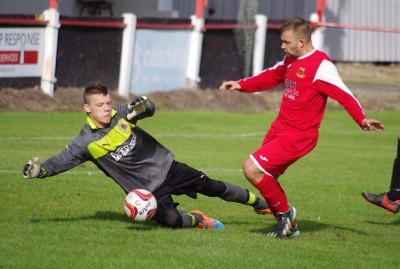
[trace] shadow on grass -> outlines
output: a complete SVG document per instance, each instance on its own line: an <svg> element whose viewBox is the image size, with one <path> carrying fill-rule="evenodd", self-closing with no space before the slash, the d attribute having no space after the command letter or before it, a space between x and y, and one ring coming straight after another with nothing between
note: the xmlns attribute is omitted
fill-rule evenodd
<svg viewBox="0 0 400 269"><path fill-rule="evenodd" d="M364 232L356 229L347 227L335 225L336 224L328 224L318 221L303 220L299 220L295 222L297 222L299 230L303 234L307 233L310 234L323 230L327 230L332 231L339 237L340 237L340 231L348 231L361 235L366 235L368 234ZM269 225L266 229L262 229L252 230L252 232L265 234L275 228L275 224L273 225Z"/></svg>
<svg viewBox="0 0 400 269"><path fill-rule="evenodd" d="M125 214L122 214L110 211L99 211L95 214L90 216L75 217L77 218L67 217L60 218L38 219L31 219L31 223L54 222L67 222L80 221L95 220L116 221L134 225L128 227L128 229L137 230L149 230L163 228L162 226L158 225L155 221L137 222L131 221L127 218Z"/></svg>
<svg viewBox="0 0 400 269"><path fill-rule="evenodd" d="M387 222L387 219L383 217L382 220L383 221L366 221L366 223L376 225L384 225L389 226L391 225L396 226L400 225L400 219L395 220L390 222Z"/></svg>

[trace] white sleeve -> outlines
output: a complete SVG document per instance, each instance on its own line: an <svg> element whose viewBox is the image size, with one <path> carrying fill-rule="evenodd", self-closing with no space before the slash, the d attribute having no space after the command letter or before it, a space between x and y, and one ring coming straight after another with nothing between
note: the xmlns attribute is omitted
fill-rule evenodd
<svg viewBox="0 0 400 269"><path fill-rule="evenodd" d="M343 82L339 75L337 70L334 64L331 62L327 60L323 60L320 65L314 78L314 82L317 80L325 81L326 82L336 86L350 95L353 96L352 92L351 92Z"/></svg>

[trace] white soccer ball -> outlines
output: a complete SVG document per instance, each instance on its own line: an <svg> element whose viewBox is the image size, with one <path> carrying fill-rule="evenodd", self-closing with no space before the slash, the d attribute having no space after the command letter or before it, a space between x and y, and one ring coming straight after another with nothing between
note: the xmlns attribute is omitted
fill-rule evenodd
<svg viewBox="0 0 400 269"><path fill-rule="evenodd" d="M128 193L125 199L124 204L124 209L127 216L131 219L135 221L144 221L148 220L152 218L156 212L157 208L157 203L156 199L152 193L144 189L136 189Z"/></svg>

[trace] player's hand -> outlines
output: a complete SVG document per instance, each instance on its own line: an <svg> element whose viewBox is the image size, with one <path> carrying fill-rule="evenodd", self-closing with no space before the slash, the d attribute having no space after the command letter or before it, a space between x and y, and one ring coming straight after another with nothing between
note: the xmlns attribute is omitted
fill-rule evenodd
<svg viewBox="0 0 400 269"><path fill-rule="evenodd" d="M40 158L38 157L34 157L33 160L29 160L25 165L22 172L23 172L23 176L25 179L29 179L38 177L41 171L40 162Z"/></svg>
<svg viewBox="0 0 400 269"><path fill-rule="evenodd" d="M363 130L368 131L377 131L381 133L385 130L385 128L383 124L379 121L374 119L364 119L362 122L362 124Z"/></svg>
<svg viewBox="0 0 400 269"><path fill-rule="evenodd" d="M134 100L129 104L128 103L129 114L127 115L127 119L130 120L146 111L149 107L149 105L147 101L149 99L145 96L143 96Z"/></svg>
<svg viewBox="0 0 400 269"><path fill-rule="evenodd" d="M230 91L239 90L241 89L240 84L235 81L226 81L224 82L220 85L219 90L226 91Z"/></svg>

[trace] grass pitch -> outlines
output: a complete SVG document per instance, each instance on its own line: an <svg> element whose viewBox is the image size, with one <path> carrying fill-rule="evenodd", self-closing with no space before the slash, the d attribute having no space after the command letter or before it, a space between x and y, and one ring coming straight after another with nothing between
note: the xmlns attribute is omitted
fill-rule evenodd
<svg viewBox="0 0 400 269"><path fill-rule="evenodd" d="M258 216L248 207L202 196L195 200L183 196L175 197L183 210L199 209L223 222L227 228L222 231L206 231L198 229L172 230L153 223L134 223L125 216L123 208L124 193L119 187L95 168L93 164L86 163L66 173L45 179L23 180L21 170L27 160L37 155L44 160L60 152L72 137L78 134L84 121L83 113L0 113L1 134L0 182L0 268L297 268L397 268L400 221L398 215L387 215L383 209L371 206L360 198L363 190L379 193L388 190L397 143L396 135L400 130L398 111L369 115L384 122L387 129L384 135L374 132L362 132L344 111L328 111L322 124L319 143L313 152L293 165L280 180L292 204L297 208L300 237L290 240L276 240L262 234L273 227L275 222L271 216ZM241 114L204 112L163 112L138 123L175 153L176 159L203 171L212 178L231 182L255 190L242 176L241 167L243 161L260 143L276 113Z"/></svg>

